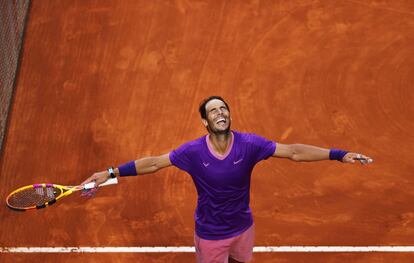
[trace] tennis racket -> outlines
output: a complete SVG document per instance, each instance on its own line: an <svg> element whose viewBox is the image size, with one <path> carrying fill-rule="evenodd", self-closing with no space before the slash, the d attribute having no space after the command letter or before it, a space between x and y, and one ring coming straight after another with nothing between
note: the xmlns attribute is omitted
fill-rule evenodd
<svg viewBox="0 0 414 263"><path fill-rule="evenodd" d="M39 209L47 207L55 203L60 199L69 195L77 191L91 189L95 187L95 183L93 182L84 185L72 186L66 186L54 184L45 183L39 184L28 185L15 190L8 195L6 201L8 207L15 210L24 211L32 209ZM117 178L111 178L98 186L104 186L108 185L117 184L118 182Z"/></svg>

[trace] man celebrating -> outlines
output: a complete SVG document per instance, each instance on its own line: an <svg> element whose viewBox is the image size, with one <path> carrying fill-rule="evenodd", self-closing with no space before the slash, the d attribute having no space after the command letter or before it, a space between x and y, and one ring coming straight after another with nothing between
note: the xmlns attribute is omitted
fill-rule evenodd
<svg viewBox="0 0 414 263"><path fill-rule="evenodd" d="M111 177L152 173L169 166L173 165L190 174L196 187L198 196L197 207L195 213L195 232L194 239L198 263L245 262L251 260L253 251L254 229L252 213L249 206L250 196L250 182L252 170L257 163L270 157L288 158L296 162L307 161L336 160L346 163L353 163L357 160L364 164L372 162L372 159L364 155L336 149L325 149L309 145L297 144L284 144L276 143L254 134L243 133L231 130L231 117L229 107L222 97L212 96L202 101L199 109L203 123L208 131L208 135L189 142L170 152L157 157L147 157L127 163L116 168L110 168L106 171L96 173L83 182L84 184L94 181L99 185Z"/></svg>

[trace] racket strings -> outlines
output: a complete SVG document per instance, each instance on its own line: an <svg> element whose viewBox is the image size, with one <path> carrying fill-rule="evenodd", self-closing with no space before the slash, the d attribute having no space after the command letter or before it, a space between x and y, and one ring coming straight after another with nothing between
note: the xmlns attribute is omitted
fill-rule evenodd
<svg viewBox="0 0 414 263"><path fill-rule="evenodd" d="M21 191L15 193L9 197L8 202L12 207L23 208L42 205L54 199L62 193L62 190L58 188L49 186L47 187L41 187L25 189Z"/></svg>

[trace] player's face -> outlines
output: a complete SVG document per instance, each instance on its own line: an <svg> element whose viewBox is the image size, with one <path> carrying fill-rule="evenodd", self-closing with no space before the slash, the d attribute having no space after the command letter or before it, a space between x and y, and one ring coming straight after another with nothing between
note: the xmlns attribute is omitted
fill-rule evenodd
<svg viewBox="0 0 414 263"><path fill-rule="evenodd" d="M230 113L223 101L216 99L209 101L206 105L206 115L207 119L203 121L205 125L209 128L210 132L215 133L226 133L230 130L231 122Z"/></svg>

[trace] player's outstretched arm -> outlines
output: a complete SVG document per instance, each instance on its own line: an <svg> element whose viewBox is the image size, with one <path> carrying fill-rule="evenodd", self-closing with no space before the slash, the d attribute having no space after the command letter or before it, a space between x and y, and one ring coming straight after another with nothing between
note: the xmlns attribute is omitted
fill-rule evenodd
<svg viewBox="0 0 414 263"><path fill-rule="evenodd" d="M169 153L158 156L152 157L145 157L128 163L123 165L118 168L113 169L115 175L117 176L122 175L120 176L133 175L141 175L146 174L153 173L161 169L172 165L169 158ZM95 173L84 181L82 185L92 182L95 182L96 186L100 185L110 178L111 176L108 170Z"/></svg>
<svg viewBox="0 0 414 263"><path fill-rule="evenodd" d="M345 163L355 163L355 161L359 161L363 164L372 163L372 158L359 153L340 151L342 150L328 149L314 146L310 145L300 144L282 144L278 143L274 152L273 157L288 158L294 161L303 162L319 161L324 160L336 160L341 161Z"/></svg>

